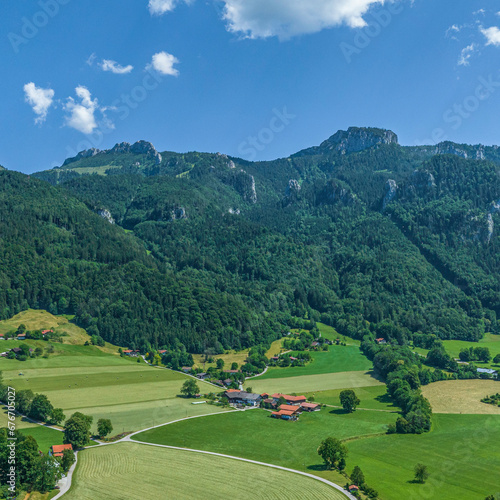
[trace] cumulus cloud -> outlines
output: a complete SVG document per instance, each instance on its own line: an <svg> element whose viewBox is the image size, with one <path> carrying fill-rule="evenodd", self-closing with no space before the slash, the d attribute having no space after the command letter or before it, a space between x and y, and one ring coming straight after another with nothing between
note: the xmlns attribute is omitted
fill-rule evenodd
<svg viewBox="0 0 500 500"><path fill-rule="evenodd" d="M177 76L179 75L179 71L173 66L180 61L174 56L164 51L152 55L152 62L145 69L152 69L164 75Z"/></svg>
<svg viewBox="0 0 500 500"><path fill-rule="evenodd" d="M31 82L23 86L25 97L25 101L30 105L37 116L34 123L43 123L47 116L49 108L52 106L55 93L53 89L46 89L38 87L32 82Z"/></svg>
<svg viewBox="0 0 500 500"><path fill-rule="evenodd" d="M149 10L152 15L162 15L175 9L175 8L181 0L149 0L148 6ZM184 0L185 3L190 4L193 0Z"/></svg>
<svg viewBox="0 0 500 500"><path fill-rule="evenodd" d="M498 27L494 26L493 27L487 28L480 28L481 33L486 37L487 41L486 45L489 45L500 46L500 30Z"/></svg>
<svg viewBox="0 0 500 500"><path fill-rule="evenodd" d="M85 134L91 134L98 126L95 116L96 110L104 111L104 108L100 108L97 99L92 99L90 91L86 87L78 86L75 91L80 102L76 102L72 97L68 98L64 108L69 114L66 118L66 125L75 129Z"/></svg>
<svg viewBox="0 0 500 500"><path fill-rule="evenodd" d="M313 33L342 24L355 28L364 27L366 23L363 17L372 6L392 2L392 0L255 0L224 0L225 4L223 16L227 23L228 30L235 33L239 33L249 38L265 38L275 36L284 39L297 35Z"/></svg>
<svg viewBox="0 0 500 500"><path fill-rule="evenodd" d="M129 73L133 70L133 66L132 65L122 66L116 62L112 60L108 60L104 59L100 65L103 71L107 71L111 72L115 74L120 74L120 75Z"/></svg>
<svg viewBox="0 0 500 500"><path fill-rule="evenodd" d="M463 49L459 58L458 65L461 66L468 66L470 63L470 59L477 49L477 44L473 43Z"/></svg>

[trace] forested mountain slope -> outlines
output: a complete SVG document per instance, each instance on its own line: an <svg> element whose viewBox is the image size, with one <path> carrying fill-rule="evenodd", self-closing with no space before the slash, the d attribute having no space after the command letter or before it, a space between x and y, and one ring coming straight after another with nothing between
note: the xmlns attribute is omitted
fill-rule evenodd
<svg viewBox="0 0 500 500"><path fill-rule="evenodd" d="M360 338L381 335L404 344L417 332L434 333L442 338L479 339L485 331L498 332L499 297L498 216L500 201L497 148L444 144L433 147L401 147L394 132L354 128L339 132L319 146L276 161L253 163L219 154L157 152L150 143L119 144L109 151L90 150L66 161L61 168L35 174L41 181L10 172L0 172L1 186L2 254L1 279L6 283L0 305L3 317L27 306L57 308L58 312L76 312L78 322L115 343L166 346L200 352L208 346L217 348L244 347L274 339L282 334L292 316L320 319L344 333Z"/></svg>

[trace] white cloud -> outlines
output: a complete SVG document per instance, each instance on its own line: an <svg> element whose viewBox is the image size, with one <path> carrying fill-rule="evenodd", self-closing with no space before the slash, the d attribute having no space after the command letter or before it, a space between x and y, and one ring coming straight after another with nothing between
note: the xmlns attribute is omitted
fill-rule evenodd
<svg viewBox="0 0 500 500"><path fill-rule="evenodd" d="M133 69L133 65L122 66L116 62L112 60L108 60L104 59L100 65L103 71L109 71L115 74L126 74L130 73Z"/></svg>
<svg viewBox="0 0 500 500"><path fill-rule="evenodd" d="M25 101L31 105L37 117L34 123L43 123L47 116L49 108L52 106L55 93L53 89L45 89L38 87L32 82L24 85Z"/></svg>
<svg viewBox="0 0 500 500"><path fill-rule="evenodd" d="M477 49L477 44L473 43L461 50L461 54L458 63L459 66L468 66L470 63L470 59Z"/></svg>
<svg viewBox="0 0 500 500"><path fill-rule="evenodd" d="M323 29L343 24L356 28L362 27L366 25L363 15L374 5L382 5L394 0L254 0L225 0L224 16L227 23L228 31L240 33L249 38L264 38L276 36L282 39L286 39L296 35L319 32Z"/></svg>
<svg viewBox="0 0 500 500"><path fill-rule="evenodd" d="M145 69L153 69L161 74L165 75L178 76L180 72L173 66L180 61L174 56L164 51L158 53L153 55L152 62Z"/></svg>
<svg viewBox="0 0 500 500"><path fill-rule="evenodd" d="M498 27L492 26L494 27L486 28L480 28L481 33L486 37L487 41L486 45L489 45L500 46L500 30Z"/></svg>
<svg viewBox="0 0 500 500"><path fill-rule="evenodd" d="M162 15L175 9L180 0L149 0L148 6L149 10L152 15ZM185 3L190 4L194 0L184 0Z"/></svg>
<svg viewBox="0 0 500 500"><path fill-rule="evenodd" d="M93 66L93 64L96 58L97 57L95 53L92 53L88 58L86 61L86 64L90 66Z"/></svg>
<svg viewBox="0 0 500 500"><path fill-rule="evenodd" d="M80 102L76 102L73 98L69 97L64 107L64 108L69 114L66 118L66 125L86 134L92 133L97 126L95 115L96 110L105 111L105 108L99 108L98 99L91 99L91 93L86 87L78 86L75 90Z"/></svg>

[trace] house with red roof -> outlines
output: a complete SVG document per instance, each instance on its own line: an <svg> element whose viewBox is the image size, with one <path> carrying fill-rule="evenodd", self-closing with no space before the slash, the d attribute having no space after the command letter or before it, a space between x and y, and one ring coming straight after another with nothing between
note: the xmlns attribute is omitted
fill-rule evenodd
<svg viewBox="0 0 500 500"><path fill-rule="evenodd" d="M65 444L61 445L54 445L50 448L49 455L56 457L62 457L65 450L73 450L73 448L71 444Z"/></svg>

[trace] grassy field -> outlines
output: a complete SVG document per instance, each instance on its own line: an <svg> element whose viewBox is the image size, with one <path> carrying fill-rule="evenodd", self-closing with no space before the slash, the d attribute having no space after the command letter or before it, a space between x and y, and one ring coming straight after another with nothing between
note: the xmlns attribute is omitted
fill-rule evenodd
<svg viewBox="0 0 500 500"><path fill-rule="evenodd" d="M116 432L139 430L162 422L166 422L189 416L222 411L219 407L208 405L193 405L191 400L178 397L181 387L187 376L183 374L160 368L153 368L143 363L139 364L126 359L104 354L94 348L90 348L95 355L71 355L24 362L0 359L0 369L3 370L4 381L19 390L27 389L46 394L54 406L63 408L67 417L77 410L94 417L94 428L99 418L111 418ZM214 391L214 387L199 380L198 384L202 393ZM86 353L89 347L67 346L68 350L82 350ZM37 363L37 367L29 368L30 363ZM19 366L14 370L10 369L13 363Z"/></svg>
<svg viewBox="0 0 500 500"><path fill-rule="evenodd" d="M493 335L488 332L482 340L477 343L473 342L458 341L454 340L444 341L443 343L448 353L457 359L462 349L473 347L488 347L493 358L500 353L500 335ZM483 363L475 362L478 367L484 367L496 369L500 369L500 365L496 365L491 362L487 364Z"/></svg>
<svg viewBox="0 0 500 500"><path fill-rule="evenodd" d="M352 414L346 414L341 410L327 408L317 412L303 414L297 422L289 422L270 418L270 412L262 410L252 410L222 415L217 415L180 422L135 435L135 440L204 450L228 454L279 465L316 474L328 479L332 477L332 473L325 470L316 450L322 440L329 436L346 439L362 435L371 435L385 432L388 424L395 421L397 416L390 413L370 411L358 411Z"/></svg>
<svg viewBox="0 0 500 500"><path fill-rule="evenodd" d="M496 355L500 354L500 335L494 335L488 332L483 339L478 342L472 342L453 340L447 340L442 342L448 354L453 357L458 359L461 350L468 348L487 347L490 351L493 360ZM490 368L500 370L500 365L496 364L492 362L488 363L474 362L479 368ZM415 348L414 351L427 356L428 350L419 348Z"/></svg>
<svg viewBox="0 0 500 500"><path fill-rule="evenodd" d="M288 472L225 458L184 451L165 449L132 443L120 443L120 444L86 450L79 454L79 463L73 479L73 486L64 498L68 500L135 500L167 498L171 500L231 500L235 498L242 500L264 499L283 500L339 500L347 498L334 489L318 481Z"/></svg>
<svg viewBox="0 0 500 500"><path fill-rule="evenodd" d="M500 392L500 383L492 380L454 380L434 383L422 387L422 392L429 400L435 413L474 414L483 414L500 415L500 408L480 402L483 398Z"/></svg>
<svg viewBox="0 0 500 500"><path fill-rule="evenodd" d="M365 474L367 482L373 486L384 500L417 499L429 499L452 500L460 499L483 500L487 496L500 492L499 476L500 466L500 455L497 450L500 440L500 416L472 415L434 415L433 432L421 435L390 435L348 442L349 453L348 468L359 465ZM423 463L428 466L431 476L425 485L413 483L413 468L418 463Z"/></svg>
<svg viewBox="0 0 500 500"><path fill-rule="evenodd" d="M248 412L214 416L176 423L135 436L138 440L214 451L264 461L297 469L313 471L317 475L335 481L333 473L325 470L316 452L319 442L329 435L346 440L349 451L346 470L351 471L355 465L361 466L369 484L376 489L384 500L437 498L445 500L468 499L482 500L488 495L500 491L496 471L500 470L500 455L497 450L500 437L500 416L474 415L434 415L432 433L420 435L381 435L387 423L395 419L394 414L371 411L358 411L350 416L338 411L333 413L323 410L319 413L303 415L298 422L276 421L262 414L259 409ZM431 476L426 485L413 483L413 468L419 462L428 466ZM239 436L232 440L226 436Z"/></svg>
<svg viewBox="0 0 500 500"><path fill-rule="evenodd" d="M270 367L265 374L258 378L263 380L270 379L314 375L355 371L367 371L372 369L373 365L366 357L362 355L358 347L354 346L329 346L329 351L311 351L312 360L303 367L290 367L286 368L274 367Z"/></svg>
<svg viewBox="0 0 500 500"><path fill-rule="evenodd" d="M389 411L401 411L398 407L394 405L384 385L376 385L378 386L354 388L355 392L361 402L358 408L365 409L371 409ZM312 396L316 402L336 406L341 406L340 399L340 394L343 389L335 389L337 390L317 391L303 394L308 398Z"/></svg>
<svg viewBox="0 0 500 500"><path fill-rule="evenodd" d="M28 330L40 330L51 329L60 334L65 334L62 338L63 344L79 345L83 345L86 341L90 341L90 337L85 330L72 323L73 316L63 315L65 316L55 316L44 310L35 310L29 309L18 314L8 320L0 321L0 333L3 334L17 329L19 325L24 324ZM117 354L117 347L107 343L104 348L98 348L103 352L112 353ZM27 341L30 343L36 344L36 346L46 347L48 343L44 341ZM0 349L5 348L4 344L0 344ZM53 343L56 347L58 343Z"/></svg>
<svg viewBox="0 0 500 500"><path fill-rule="evenodd" d="M279 378L264 378L260 377L247 381L246 385L251 387L254 392L259 393L265 392L270 393L278 392L285 393L295 393L300 394L319 391L376 386L383 386L384 384L375 378L371 372L359 371L351 371L349 372L312 375L305 375L293 377Z"/></svg>
<svg viewBox="0 0 500 500"><path fill-rule="evenodd" d="M216 367L216 360L221 358L224 362L224 369L228 370L231 369L231 364L234 362L238 363L238 367L240 367L244 364L247 357L248 357L249 349L241 351L228 351L227 353L213 356L214 362L210 363L204 362L206 356L198 354L193 354L193 359L195 363L195 368L197 367L201 369L206 370L210 367Z"/></svg>

